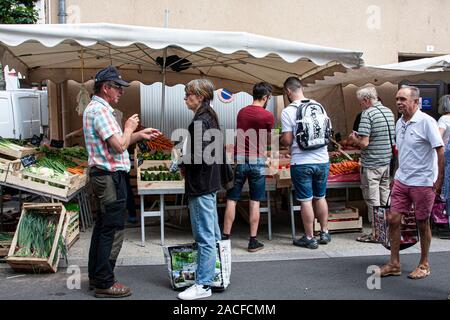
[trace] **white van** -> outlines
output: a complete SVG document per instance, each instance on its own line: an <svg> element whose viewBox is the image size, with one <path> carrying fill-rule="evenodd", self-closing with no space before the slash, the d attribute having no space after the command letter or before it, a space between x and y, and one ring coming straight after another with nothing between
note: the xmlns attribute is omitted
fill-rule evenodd
<svg viewBox="0 0 450 320"><path fill-rule="evenodd" d="M48 125L48 101L46 92L44 92L32 89L20 89L16 90L0 91L0 136L4 138L27 139L33 137L33 135L39 136L43 131L42 125Z"/></svg>

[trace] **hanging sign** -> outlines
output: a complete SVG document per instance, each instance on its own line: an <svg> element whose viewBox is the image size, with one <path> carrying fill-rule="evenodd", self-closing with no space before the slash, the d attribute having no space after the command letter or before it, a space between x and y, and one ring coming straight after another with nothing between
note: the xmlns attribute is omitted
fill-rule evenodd
<svg viewBox="0 0 450 320"><path fill-rule="evenodd" d="M234 101L234 94L228 90L223 88L224 89L219 89L218 92L219 100L224 103L230 103Z"/></svg>

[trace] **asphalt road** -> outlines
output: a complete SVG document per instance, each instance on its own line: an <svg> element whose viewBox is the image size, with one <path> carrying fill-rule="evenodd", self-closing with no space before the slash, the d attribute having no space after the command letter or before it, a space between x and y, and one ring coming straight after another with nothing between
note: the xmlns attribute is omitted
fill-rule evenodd
<svg viewBox="0 0 450 320"><path fill-rule="evenodd" d="M376 279L367 271L370 265L381 265L387 261L388 256L333 258L302 260L232 263L231 283L226 291L213 293L212 297L208 299L217 301L230 300L237 302L241 300L386 300L446 300L450 290L450 252L431 253L431 275L423 280L412 280L407 278L407 274L415 268L419 259L419 254L407 254L401 256L403 273L401 276ZM0 300L97 300L88 289L87 270L76 268L70 269L60 268L56 274L41 274L33 275L16 273L9 268L0 268ZM116 268L116 277L123 283L131 287L133 291L133 296L121 300L176 300L177 292L170 287L167 268L162 264L152 266L140 266L120 267ZM81 289L76 289L77 279L81 279ZM69 290L68 284L76 287ZM72 271L79 270L81 274ZM368 282L373 289L368 288Z"/></svg>

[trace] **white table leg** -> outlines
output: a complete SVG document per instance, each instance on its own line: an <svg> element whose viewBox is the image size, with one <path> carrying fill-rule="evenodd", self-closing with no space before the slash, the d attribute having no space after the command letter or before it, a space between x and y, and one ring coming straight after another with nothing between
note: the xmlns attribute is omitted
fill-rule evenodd
<svg viewBox="0 0 450 320"><path fill-rule="evenodd" d="M164 196L162 193L160 196L160 219L161 237L161 245L164 246Z"/></svg>
<svg viewBox="0 0 450 320"><path fill-rule="evenodd" d="M141 223L141 246L144 247L145 245L145 219L144 202L144 196L142 195L141 194L140 199Z"/></svg>

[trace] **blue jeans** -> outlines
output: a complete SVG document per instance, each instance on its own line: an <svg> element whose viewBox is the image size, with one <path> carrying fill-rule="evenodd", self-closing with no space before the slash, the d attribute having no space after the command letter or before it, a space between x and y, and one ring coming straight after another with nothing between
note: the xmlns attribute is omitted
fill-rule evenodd
<svg viewBox="0 0 450 320"><path fill-rule="evenodd" d="M265 167L265 158L255 158L253 163L241 163L242 159L238 157L237 159L237 164L235 172L235 179L233 188L227 191L227 199L230 200L239 201L243 187L248 178L250 200L257 201L265 201L266 199L265 182L266 184Z"/></svg>
<svg viewBox="0 0 450 320"><path fill-rule="evenodd" d="M189 198L189 206L191 223L193 235L198 247L197 261L196 284L203 285L211 285L214 279L215 274L216 252L216 242L221 239L221 235L218 220L216 201L216 193L211 193L200 196Z"/></svg>
<svg viewBox="0 0 450 320"><path fill-rule="evenodd" d="M291 179L295 189L296 195L296 199L299 201L309 201L313 199L320 199L325 198L326 192L327 182L330 164L326 163L324 164L312 164L292 165L290 169L291 175Z"/></svg>

